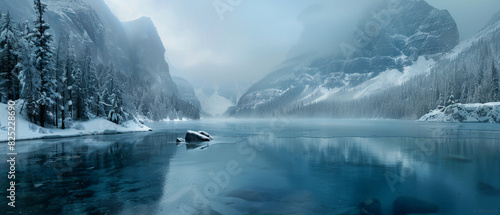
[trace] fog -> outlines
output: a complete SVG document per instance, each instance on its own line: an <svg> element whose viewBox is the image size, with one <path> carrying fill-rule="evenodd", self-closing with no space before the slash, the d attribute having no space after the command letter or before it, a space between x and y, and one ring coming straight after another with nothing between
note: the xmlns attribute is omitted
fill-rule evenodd
<svg viewBox="0 0 500 215"><path fill-rule="evenodd" d="M355 0L351 1L339 0L314 0L310 1L294 0L276 0L272 1L258 0L240 0L236 1L218 0L193 1L175 0L106 0L112 11L124 22L144 16L151 17L156 26L166 48L166 58L170 66L172 75L185 78L198 88L213 84L220 86L237 83L248 86L257 81L276 68L286 59L296 56L324 53L336 49L335 45L351 35L358 20L380 1ZM494 0L427 0L430 4L440 9L447 9L455 19L459 28L461 40L467 39L483 27L495 12L500 11L500 1Z"/></svg>
<svg viewBox="0 0 500 215"><path fill-rule="evenodd" d="M439 9L444 9L448 10L456 22L459 30L460 38L462 41L470 38L471 37L484 27L494 14L500 11L500 1L496 0L427 0L428 3L435 7Z"/></svg>

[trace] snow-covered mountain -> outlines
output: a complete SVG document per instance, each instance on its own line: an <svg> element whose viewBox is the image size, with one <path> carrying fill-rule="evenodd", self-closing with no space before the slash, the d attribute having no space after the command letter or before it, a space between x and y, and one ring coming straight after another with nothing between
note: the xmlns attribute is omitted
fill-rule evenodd
<svg viewBox="0 0 500 215"><path fill-rule="evenodd" d="M170 75L169 68L164 56L165 48L151 19L143 17L133 21L122 23L111 11L103 0L46 0L47 10L45 17L51 28L50 32L55 38L54 47L61 35L68 35L77 56L88 46L95 66L111 67L119 73L126 93L125 106L129 112L146 115L160 109L154 107L154 100L165 101L178 94L178 90ZM19 23L27 21L31 22L35 19L32 0L0 0L0 9L4 12L9 11L15 21ZM164 117L159 113L153 113L158 117ZM159 97L166 97L160 100Z"/></svg>
<svg viewBox="0 0 500 215"><path fill-rule="evenodd" d="M329 98L285 109L273 113L298 116L321 116L345 118L393 118L418 119L429 112L427 116L436 117L440 120L446 119L448 113L445 107L458 103L458 107L462 104L466 107L478 107L477 103L482 104L486 103L495 104L500 101L500 77L499 73L500 47L500 13L497 13L480 32L471 38L462 42L446 53L431 56L422 54L411 66L405 66L402 72L392 69L382 72L377 76L354 87L336 92L331 92ZM469 112L448 112L464 116L468 114L479 121L484 121L484 118L478 118L474 114L480 117L490 115L492 120L486 121L497 122L494 108L491 113L482 108ZM342 95L348 95L351 97L338 98Z"/></svg>
<svg viewBox="0 0 500 215"><path fill-rule="evenodd" d="M256 115L260 116L279 113L298 106L305 106L323 101L336 100L350 100L360 98L406 82L416 75L428 71L440 54L448 52L459 43L459 36L456 23L447 11L434 8L424 1L408 0L402 0L395 3L389 3L372 14L358 25L351 40L341 44L335 54L331 56L325 56L313 59L299 58L290 59L283 63L282 68L273 72L251 87L241 98L235 108L231 110L231 115Z"/></svg>
<svg viewBox="0 0 500 215"><path fill-rule="evenodd" d="M231 107L235 105L235 103L220 94L220 92L216 89L214 90L198 89L195 91L197 96L200 100L201 106L205 117L219 117L225 114L226 111Z"/></svg>
<svg viewBox="0 0 500 215"><path fill-rule="evenodd" d="M239 99L248 88L250 85L237 81L221 84L217 84L206 82L194 82L196 87L194 90L201 104L203 114L201 116L208 117L216 117L225 116L229 109L231 109L235 107Z"/></svg>

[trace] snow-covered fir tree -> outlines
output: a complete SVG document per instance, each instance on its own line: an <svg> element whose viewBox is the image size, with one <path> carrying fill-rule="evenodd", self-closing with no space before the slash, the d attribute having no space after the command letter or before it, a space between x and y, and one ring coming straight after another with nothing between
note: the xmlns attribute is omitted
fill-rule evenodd
<svg viewBox="0 0 500 215"><path fill-rule="evenodd" d="M44 126L47 121L51 121L47 117L53 114L50 109L55 103L57 95L55 91L55 85L56 83L53 65L53 50L51 44L53 39L51 34L48 31L50 28L49 24L44 20L44 15L46 11L46 4L42 3L41 0L34 0L34 7L36 14L36 19L34 22L34 29L32 33L34 49L34 58L35 62L34 68L39 74L41 80L40 93L40 97L38 98L39 112L39 121L41 126Z"/></svg>
<svg viewBox="0 0 500 215"><path fill-rule="evenodd" d="M75 69L74 60L75 62L74 49L70 43L68 33L62 33L59 37L55 60L55 66L58 85L57 86L57 91L60 97L57 101L56 118L56 127L58 124L58 118L60 118L61 124L61 128L64 129L66 128L66 122L68 119L68 117L72 117L72 105L71 99L72 91L74 83L74 78L73 74Z"/></svg>
<svg viewBox="0 0 500 215"><path fill-rule="evenodd" d="M102 64L98 64L96 68L96 70L97 80L95 84L96 90L95 94L96 98L97 111L96 112L96 117L100 117L105 116L105 110L106 104L105 100L107 97L107 81L106 77L108 68Z"/></svg>
<svg viewBox="0 0 500 215"><path fill-rule="evenodd" d="M86 108L85 112L88 115L87 118L92 118L99 114L97 114L99 105L97 103L97 75L96 70L93 59L92 60L90 48L88 46L84 48L81 57L81 64L80 66L82 75L81 82L81 86L84 100L84 104Z"/></svg>
<svg viewBox="0 0 500 215"><path fill-rule="evenodd" d="M0 87L1 85L0 94L0 101L5 102L8 100L15 100L19 99L20 85L18 77L18 70L16 67L20 58L20 47L18 39L18 31L15 26L15 23L11 19L10 13L8 12L2 16L0 27Z"/></svg>
<svg viewBox="0 0 500 215"><path fill-rule="evenodd" d="M72 99L73 109L74 115L73 113L73 118L77 120L81 120L85 118L86 116L86 106L84 94L85 91L84 86L84 76L82 71L78 66L74 71L74 84L72 90Z"/></svg>
<svg viewBox="0 0 500 215"><path fill-rule="evenodd" d="M108 95L107 96L107 104L111 104L110 108L107 115L109 120L118 124L125 118L124 114L122 97L123 93L123 87L119 79L116 71L113 65L110 65L109 69L108 69L106 78Z"/></svg>
<svg viewBox="0 0 500 215"><path fill-rule="evenodd" d="M35 123L38 116L38 109L39 107L37 101L40 95L40 88L41 82L40 75L34 67L34 55L32 39L31 34L31 30L28 22L26 21L23 26L22 36L20 40L20 56L22 56L20 62L16 66L19 71L19 77L21 85L20 93L20 97L24 100L23 106L20 112L22 114L24 109L28 119Z"/></svg>

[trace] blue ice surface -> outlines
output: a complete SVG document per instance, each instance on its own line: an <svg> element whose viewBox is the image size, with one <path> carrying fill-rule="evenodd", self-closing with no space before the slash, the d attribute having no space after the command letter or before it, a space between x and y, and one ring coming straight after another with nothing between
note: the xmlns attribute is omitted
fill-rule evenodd
<svg viewBox="0 0 500 215"><path fill-rule="evenodd" d="M347 211L354 211L360 202L372 198L380 200L383 214L392 214L392 202L400 196L410 196L438 205L440 214L475 214L480 213L499 214L500 192L500 124L485 124L433 123L396 120L275 119L222 119L151 123L154 132L18 142L18 186L16 210L30 214L68 214L73 213L144 214L341 214ZM206 131L214 137L213 141L196 145L176 144L176 137L184 137L187 130ZM1 198L2 211L6 211L7 198ZM0 169L8 169L8 163L1 161ZM6 177L1 177L0 184L7 184ZM0 153L6 153L5 146Z"/></svg>

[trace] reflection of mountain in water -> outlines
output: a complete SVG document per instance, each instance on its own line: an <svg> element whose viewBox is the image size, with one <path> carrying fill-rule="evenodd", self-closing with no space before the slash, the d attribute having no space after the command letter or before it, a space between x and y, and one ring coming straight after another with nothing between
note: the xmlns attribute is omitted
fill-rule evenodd
<svg viewBox="0 0 500 215"><path fill-rule="evenodd" d="M498 160L500 146L493 139L474 139L450 137L445 138L409 137L351 138L317 138L309 136L296 138L279 137L267 143L267 148L262 153L267 162L273 166L288 172L287 178L290 184L297 184L309 191L314 190L317 198L325 198L324 207L332 207L328 211L344 208L354 207L363 200L376 197L386 206L390 206L393 201L402 194L415 196L440 205L443 214L457 214L456 212L474 207L494 207L490 198L499 198L500 174L496 170L500 169L500 163L491 163ZM464 198L474 197L475 201L468 201ZM464 201L471 204L461 205Z"/></svg>

